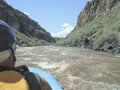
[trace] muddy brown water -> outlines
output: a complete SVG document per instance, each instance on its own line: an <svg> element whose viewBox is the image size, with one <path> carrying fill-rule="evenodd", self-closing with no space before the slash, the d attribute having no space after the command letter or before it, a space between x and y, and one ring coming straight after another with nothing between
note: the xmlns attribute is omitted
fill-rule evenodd
<svg viewBox="0 0 120 90"><path fill-rule="evenodd" d="M53 75L63 86L65 89L66 90L120 90L120 54L114 55L102 52L95 52L97 51L83 49L71 47L63 47L45 46L39 46L35 47L21 47L17 49L16 54L17 59L16 66L22 65L24 64L28 66L38 67Z"/></svg>

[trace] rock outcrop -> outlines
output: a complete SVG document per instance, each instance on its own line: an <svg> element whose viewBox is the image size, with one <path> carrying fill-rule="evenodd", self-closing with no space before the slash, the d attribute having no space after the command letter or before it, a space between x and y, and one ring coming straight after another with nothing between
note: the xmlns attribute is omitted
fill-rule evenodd
<svg viewBox="0 0 120 90"><path fill-rule="evenodd" d="M87 22L91 21L95 18L105 15L112 13L112 11L111 11L113 7L117 5L119 2L120 4L120 0L91 0L90 2L89 0L83 11L79 14L76 27L74 28L77 29L84 26Z"/></svg>
<svg viewBox="0 0 120 90"><path fill-rule="evenodd" d="M74 29L71 33L67 35L66 39L61 41L58 41L58 44L61 44L67 46L75 46L84 48L88 48L92 49L99 50L112 53L114 52L116 53L120 53L120 0L92 0L88 2L83 11L79 14L77 24Z"/></svg>
<svg viewBox="0 0 120 90"><path fill-rule="evenodd" d="M52 36L49 34L51 33L49 33L36 22L28 17L28 16L21 12L15 9L9 5L3 0L0 0L0 19L4 20L5 21L10 25L16 30L22 33L23 34L24 34L30 38L36 38L40 40L44 40L48 42L52 42L54 40Z"/></svg>

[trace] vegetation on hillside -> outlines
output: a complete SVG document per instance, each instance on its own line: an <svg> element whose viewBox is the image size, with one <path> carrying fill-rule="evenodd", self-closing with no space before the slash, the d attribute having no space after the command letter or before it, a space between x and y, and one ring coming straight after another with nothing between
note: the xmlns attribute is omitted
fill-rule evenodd
<svg viewBox="0 0 120 90"><path fill-rule="evenodd" d="M23 46L39 45L49 44L46 42L54 42L54 40L50 33L48 32L43 28L35 21L30 18L30 17L26 15L22 12L14 8L8 4L7 4L5 0L0 0L0 19L4 21L9 24L12 28L16 29L17 36L18 40L18 43Z"/></svg>
<svg viewBox="0 0 120 90"><path fill-rule="evenodd" d="M38 39L34 37L29 37L24 34L20 33L18 30L14 30L16 34L17 38L17 40L16 44L20 46L36 46L45 45L49 45L51 44L46 41L41 39L41 40Z"/></svg>
<svg viewBox="0 0 120 90"><path fill-rule="evenodd" d="M110 49L116 48L117 49L113 49L117 52L120 52L115 50L118 49L120 50L120 11L117 11L117 12L109 14L110 15L100 16L95 18L91 21L85 24L85 26L80 28L77 30L72 31L66 38L67 39L61 40L60 39L57 43L57 45L73 46L84 47L95 49L102 49L100 50L104 49L103 51L105 51L104 47L105 48ZM88 40L88 42L85 41L86 37Z"/></svg>

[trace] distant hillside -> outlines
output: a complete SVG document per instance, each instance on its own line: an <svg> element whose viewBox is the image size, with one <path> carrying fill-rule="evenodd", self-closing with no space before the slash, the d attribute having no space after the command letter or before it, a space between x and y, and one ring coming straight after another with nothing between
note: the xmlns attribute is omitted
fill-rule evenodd
<svg viewBox="0 0 120 90"><path fill-rule="evenodd" d="M10 25L11 25L14 30L15 30L17 34L18 44L21 45L26 45L24 46L28 45L30 46L33 45L37 45L48 44L48 42L53 42L54 40L51 35L36 22L28 17L28 16L21 12L15 9L9 5L3 0L0 0L0 19L4 20L5 21Z"/></svg>
<svg viewBox="0 0 120 90"><path fill-rule="evenodd" d="M111 52L111 53L115 52L116 53L120 53L120 0L92 0L88 2L84 9L79 15L77 22L77 24L74 29L66 38L67 39L62 40L57 42L57 44L68 46L75 46L84 48L88 48L92 49L99 50L107 52Z"/></svg>

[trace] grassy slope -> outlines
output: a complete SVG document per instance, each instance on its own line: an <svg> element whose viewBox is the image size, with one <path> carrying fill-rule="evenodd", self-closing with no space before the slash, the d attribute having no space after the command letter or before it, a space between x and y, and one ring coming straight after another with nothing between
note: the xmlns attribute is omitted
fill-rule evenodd
<svg viewBox="0 0 120 90"><path fill-rule="evenodd" d="M34 37L29 37L21 33L16 30L15 30L17 38L17 42L16 43L20 46L31 46L44 45L48 45L51 44L43 40L40 40Z"/></svg>
<svg viewBox="0 0 120 90"><path fill-rule="evenodd" d="M90 22L85 24L85 26L80 28L79 30L75 30L70 33L65 40L59 41L56 43L59 45L75 46L77 46L75 45L79 46L85 43L84 42L84 41L86 37L89 37L90 39L90 47L96 49L96 48L100 48L106 44L106 43L109 44L113 44L114 42L114 46L116 44L115 48L116 47L118 47L119 46L120 48L120 9L119 11L120 7L119 8L117 7L113 8L115 9L114 12L110 12L112 13L108 15L95 18Z"/></svg>

